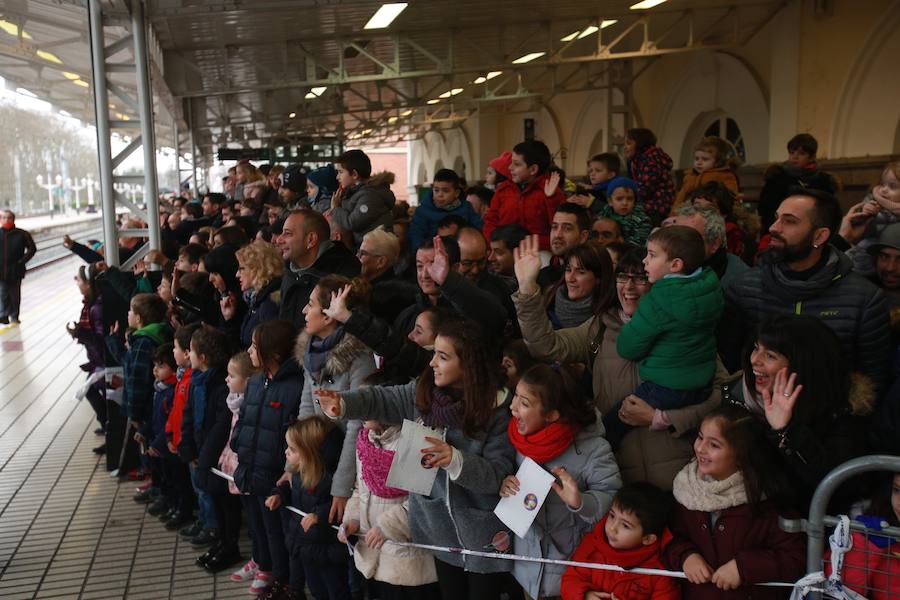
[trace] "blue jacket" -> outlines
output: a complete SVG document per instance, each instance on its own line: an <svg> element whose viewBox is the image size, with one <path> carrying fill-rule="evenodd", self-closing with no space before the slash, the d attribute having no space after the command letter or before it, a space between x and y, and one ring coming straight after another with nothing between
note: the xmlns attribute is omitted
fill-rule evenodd
<svg viewBox="0 0 900 600"><path fill-rule="evenodd" d="M165 381L158 381L154 382L155 389L152 418L144 423L140 430L141 435L145 438L147 446L155 449L165 456L171 454L168 449L165 429L167 420L172 406L177 378L173 375L172 379Z"/></svg>
<svg viewBox="0 0 900 600"><path fill-rule="evenodd" d="M433 196L430 192L429 194L416 209L412 218L408 234L411 247L414 253L426 240L436 236L439 221L451 214L455 214L464 218L473 226L479 229L483 228L483 221L468 202L463 198L459 207L452 210L445 210L434 205Z"/></svg>
<svg viewBox="0 0 900 600"><path fill-rule="evenodd" d="M107 345L110 352L123 367L123 407L127 418L137 422L144 422L151 418L153 405L153 359L157 346L171 338L167 325L162 323L155 323L137 330L129 335L129 347L127 351L118 336L107 336Z"/></svg>

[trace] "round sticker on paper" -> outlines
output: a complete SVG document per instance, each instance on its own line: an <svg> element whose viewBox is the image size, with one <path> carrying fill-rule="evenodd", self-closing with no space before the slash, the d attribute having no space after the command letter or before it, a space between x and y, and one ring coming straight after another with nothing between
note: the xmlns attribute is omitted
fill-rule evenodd
<svg viewBox="0 0 900 600"><path fill-rule="evenodd" d="M532 511L536 508L538 504L538 500L536 495L532 493L529 493L525 495L523 502L526 510Z"/></svg>
<svg viewBox="0 0 900 600"><path fill-rule="evenodd" d="M423 468L428 469L432 469L433 467L428 461L432 459L435 455L431 453L422 456L420 463Z"/></svg>

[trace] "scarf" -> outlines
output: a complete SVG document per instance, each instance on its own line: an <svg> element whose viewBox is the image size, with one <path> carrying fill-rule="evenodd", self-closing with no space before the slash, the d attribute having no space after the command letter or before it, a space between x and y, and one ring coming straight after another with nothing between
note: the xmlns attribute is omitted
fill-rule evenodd
<svg viewBox="0 0 900 600"><path fill-rule="evenodd" d="M362 479L373 494L378 497L388 499L400 498L409 495L406 491L387 486L386 482L395 451L376 446L369 437L369 430L360 427L357 439L356 447L360 462Z"/></svg>
<svg viewBox="0 0 900 600"><path fill-rule="evenodd" d="M344 333L344 329L341 325L327 337L323 339L316 336L311 336L305 353L303 357L304 368L318 383L321 379L321 373L325 366L331 350L336 347L343 337Z"/></svg>
<svg viewBox="0 0 900 600"><path fill-rule="evenodd" d="M90 311L92 304L85 298L83 301L83 305L77 326L77 329L91 331L92 327L90 319Z"/></svg>
<svg viewBox="0 0 900 600"><path fill-rule="evenodd" d="M244 393L235 393L229 392L226 401L228 407L234 415L238 415L242 404L244 399Z"/></svg>
<svg viewBox="0 0 900 600"><path fill-rule="evenodd" d="M449 212L453 211L459 208L462 204L461 200L458 198L442 207L438 207L435 204L435 208L437 208L444 211Z"/></svg>
<svg viewBox="0 0 900 600"><path fill-rule="evenodd" d="M708 512L715 512L742 505L748 502L743 476L740 470L723 480L719 481L707 478L699 473L697 460L693 459L676 476L673 483L673 493L677 501L688 510Z"/></svg>
<svg viewBox="0 0 900 600"><path fill-rule="evenodd" d="M763 402L760 396L756 394L755 390L750 390L746 383L746 379L743 375L741 378L741 383L743 387L743 404L750 412L759 417L765 418L765 411Z"/></svg>
<svg viewBox="0 0 900 600"><path fill-rule="evenodd" d="M900 201L894 201L887 198L875 197L875 199L881 208L887 211L896 216L900 216Z"/></svg>
<svg viewBox="0 0 900 600"><path fill-rule="evenodd" d="M573 442L579 430L577 426L570 423L555 422L532 434L524 435L519 432L516 426L516 419L512 418L508 424L508 436L512 444L519 453L541 464L551 461L562 454Z"/></svg>
<svg viewBox="0 0 900 600"><path fill-rule="evenodd" d="M576 327L589 319L593 316L592 304L593 300L593 295L591 294L579 300L571 300L567 297L565 284L563 283L556 289L554 308L553 310L562 328L567 328Z"/></svg>
<svg viewBox="0 0 900 600"><path fill-rule="evenodd" d="M189 395L194 414L193 419L193 424L195 433L199 433L203 428L203 424L206 405L206 397L207 391L206 386L206 382L215 369L210 368L205 371L195 370L192 371Z"/></svg>
<svg viewBox="0 0 900 600"><path fill-rule="evenodd" d="M168 379L164 380L154 380L154 390L157 392L163 392L173 386L177 383L177 379L175 375L171 375Z"/></svg>
<svg viewBox="0 0 900 600"><path fill-rule="evenodd" d="M428 413L422 415L422 420L425 425L436 429L444 427L454 429L462 429L464 424L463 414L464 410L460 392L451 388L443 388L435 387L432 393L432 399Z"/></svg>

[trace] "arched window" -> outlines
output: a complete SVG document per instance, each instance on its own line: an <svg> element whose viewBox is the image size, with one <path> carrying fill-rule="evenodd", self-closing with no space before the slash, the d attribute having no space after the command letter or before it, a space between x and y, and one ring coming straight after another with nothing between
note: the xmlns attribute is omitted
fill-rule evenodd
<svg viewBox="0 0 900 600"><path fill-rule="evenodd" d="M741 131L734 119L722 116L708 124L703 136L717 136L723 138L731 144L735 152L742 162L746 162L746 151Z"/></svg>

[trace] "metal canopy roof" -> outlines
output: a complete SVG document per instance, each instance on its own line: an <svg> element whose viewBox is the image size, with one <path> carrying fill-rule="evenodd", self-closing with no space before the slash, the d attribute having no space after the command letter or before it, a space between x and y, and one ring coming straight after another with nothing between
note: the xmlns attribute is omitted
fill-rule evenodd
<svg viewBox="0 0 900 600"><path fill-rule="evenodd" d="M337 139L374 143L419 137L432 128L453 127L476 111L525 110L557 93L629 83L655 57L670 53L733 47L745 43L785 5L787 0L671 0L651 10L629 11L635 0L604 0L599 2L518 0L410 0L408 8L387 29L365 31L362 27L382 3L370 1L274 0L147 0L154 91L183 129L190 123L202 155L210 156L217 147L232 143L252 146ZM74 75L90 83L90 60L87 41L87 12L80 1L0 0L0 19L22 25L30 40L0 30L0 74L78 117L94 120L89 90L69 80ZM124 0L104 0L104 13L113 21L121 15L123 37L127 36L127 6ZM527 64L514 65L511 61L531 52L546 53ZM109 79L125 88L134 77L110 73ZM52 52L62 64L53 63L37 52ZM476 78L503 71L485 83L474 84ZM123 57L132 51L123 43Z"/></svg>

